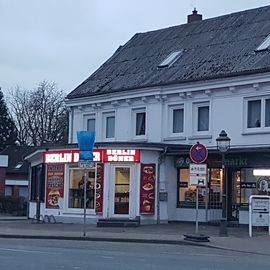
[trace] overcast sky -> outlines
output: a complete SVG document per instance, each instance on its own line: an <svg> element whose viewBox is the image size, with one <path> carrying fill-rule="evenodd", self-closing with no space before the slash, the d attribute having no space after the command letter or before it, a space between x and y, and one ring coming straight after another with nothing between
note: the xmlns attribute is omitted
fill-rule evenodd
<svg viewBox="0 0 270 270"><path fill-rule="evenodd" d="M119 46L125 44L135 33L148 31L186 23L186 18L195 6L203 18L209 18L270 4L270 0L131 0L0 0L0 85L4 93L11 88L18 86L31 89L35 88L40 81L47 80L56 82L61 89L70 92L92 73L106 60L110 57Z"/></svg>

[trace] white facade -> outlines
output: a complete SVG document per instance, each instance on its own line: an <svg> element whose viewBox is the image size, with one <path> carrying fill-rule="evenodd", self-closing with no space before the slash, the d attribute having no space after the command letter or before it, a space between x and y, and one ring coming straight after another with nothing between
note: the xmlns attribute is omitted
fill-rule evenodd
<svg viewBox="0 0 270 270"><path fill-rule="evenodd" d="M270 96L270 74L243 76L207 81L182 84L172 86L133 90L111 94L67 100L67 105L70 111L69 143L77 143L76 132L80 130L87 130L87 119L95 119L96 142L134 142L173 144L179 145L184 144L192 145L199 142L205 145L210 150L216 148L216 140L221 130L226 130L231 140L231 149L239 149L265 147L269 144L270 126L265 126L266 115L265 110L266 106L270 106L266 101ZM154 221L162 222L175 221L195 221L195 209L176 207L177 195L177 180L178 175L174 157L167 156L160 166L158 192L167 194L167 200L160 200L157 206L156 214L152 217ZM260 127L248 128L248 103L252 100L261 100ZM213 215L218 220L221 216L221 209L199 209L199 221L208 222ZM136 113L145 113L146 118L145 125L145 135L136 135ZM106 138L106 115L115 116L115 133L113 138ZM198 123L200 106L206 108L209 117L207 125L200 130ZM173 126L174 109L182 119L182 126ZM240 224L247 224L246 211L239 210L239 220ZM133 217L137 210L135 202L133 212ZM110 217L106 212L103 217ZM138 172L135 165L134 170ZM135 187L134 192L138 193ZM137 172L137 182L139 176ZM160 150L156 155L160 154Z"/></svg>
<svg viewBox="0 0 270 270"><path fill-rule="evenodd" d="M216 139L223 128L226 131L231 139L231 147L255 147L268 145L269 141L270 127L263 126L264 116L264 108L262 108L262 113L261 118L262 124L260 128L247 128L247 121L248 112L247 105L247 101L262 99L262 104L265 104L264 100L270 98L270 73L261 75L223 79L194 83L189 83L176 86L146 89L133 90L111 94L106 94L106 96L96 96L80 99L68 100L67 104L70 109L70 122L69 143L76 143L76 132L79 130L87 130L87 118L95 117L96 123L96 142L114 141L119 142L134 142L139 141L161 143L188 144L193 144L198 141L213 149L216 145ZM146 113L146 136L135 136L135 131L134 113L138 110L144 110ZM175 108L183 108L184 114L184 121L183 132L175 133L172 132L172 120L171 111ZM209 129L205 131L197 131L198 111L199 106L209 106ZM115 116L115 137L107 139L104 137L105 131L104 115L109 113Z"/></svg>

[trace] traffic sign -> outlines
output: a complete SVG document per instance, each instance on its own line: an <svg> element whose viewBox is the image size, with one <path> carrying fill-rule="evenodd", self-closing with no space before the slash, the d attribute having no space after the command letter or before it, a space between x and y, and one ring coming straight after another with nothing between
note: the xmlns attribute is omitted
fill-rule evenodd
<svg viewBox="0 0 270 270"><path fill-rule="evenodd" d="M196 163L201 163L205 162L208 156L208 151L206 147L202 144L198 143L191 147L190 152L189 152L191 160Z"/></svg>
<svg viewBox="0 0 270 270"><path fill-rule="evenodd" d="M190 185L203 186L207 185L206 184L207 178L207 165L205 164L190 164Z"/></svg>
<svg viewBox="0 0 270 270"><path fill-rule="evenodd" d="M205 186L206 184L206 175L190 175L190 185L201 186Z"/></svg>
<svg viewBox="0 0 270 270"><path fill-rule="evenodd" d="M80 160L79 163L79 167L82 168L87 169L91 169L95 167L95 163L93 161L89 160Z"/></svg>
<svg viewBox="0 0 270 270"><path fill-rule="evenodd" d="M192 164L191 162L190 167L190 174L202 174L206 175L207 173L207 165L205 164Z"/></svg>

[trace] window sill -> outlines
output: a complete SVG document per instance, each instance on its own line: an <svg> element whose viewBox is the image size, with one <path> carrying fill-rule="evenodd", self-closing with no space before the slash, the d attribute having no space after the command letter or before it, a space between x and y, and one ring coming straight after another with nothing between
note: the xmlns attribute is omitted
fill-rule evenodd
<svg viewBox="0 0 270 270"><path fill-rule="evenodd" d="M173 141L186 140L186 137L184 136L170 136L172 137L167 137L162 140L164 141Z"/></svg>
<svg viewBox="0 0 270 270"><path fill-rule="evenodd" d="M132 137L132 141L139 142L147 142L148 139L147 136L138 136L133 138Z"/></svg>
<svg viewBox="0 0 270 270"><path fill-rule="evenodd" d="M212 135L208 134L210 135L197 135L189 136L188 139L191 140L206 139L212 139Z"/></svg>
<svg viewBox="0 0 270 270"><path fill-rule="evenodd" d="M103 142L112 142L116 141L116 138L105 138L104 137Z"/></svg>
<svg viewBox="0 0 270 270"><path fill-rule="evenodd" d="M256 129L252 130L247 130L243 131L241 135L245 136L246 135L255 135L266 134L270 134L270 129Z"/></svg>

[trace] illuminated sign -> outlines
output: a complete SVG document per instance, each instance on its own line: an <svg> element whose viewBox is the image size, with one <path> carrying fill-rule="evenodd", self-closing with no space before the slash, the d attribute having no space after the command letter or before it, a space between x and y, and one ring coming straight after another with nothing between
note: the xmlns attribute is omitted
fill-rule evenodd
<svg viewBox="0 0 270 270"><path fill-rule="evenodd" d="M95 149L93 150L93 154L94 156L93 161L98 162L139 162L140 160L140 150L124 149ZM44 152L44 163L74 163L79 162L79 150L64 150L62 151L58 151Z"/></svg>
<svg viewBox="0 0 270 270"><path fill-rule="evenodd" d="M44 163L74 163L79 161L79 150L75 150L71 151L61 151L45 152L44 155ZM93 160L97 162L100 162L101 160L101 154L102 154L100 150L94 150L93 155L94 153L94 157Z"/></svg>
<svg viewBox="0 0 270 270"><path fill-rule="evenodd" d="M135 150L127 149L123 150L117 149L109 149L104 151L103 161L106 162L139 162L140 157L139 150Z"/></svg>

